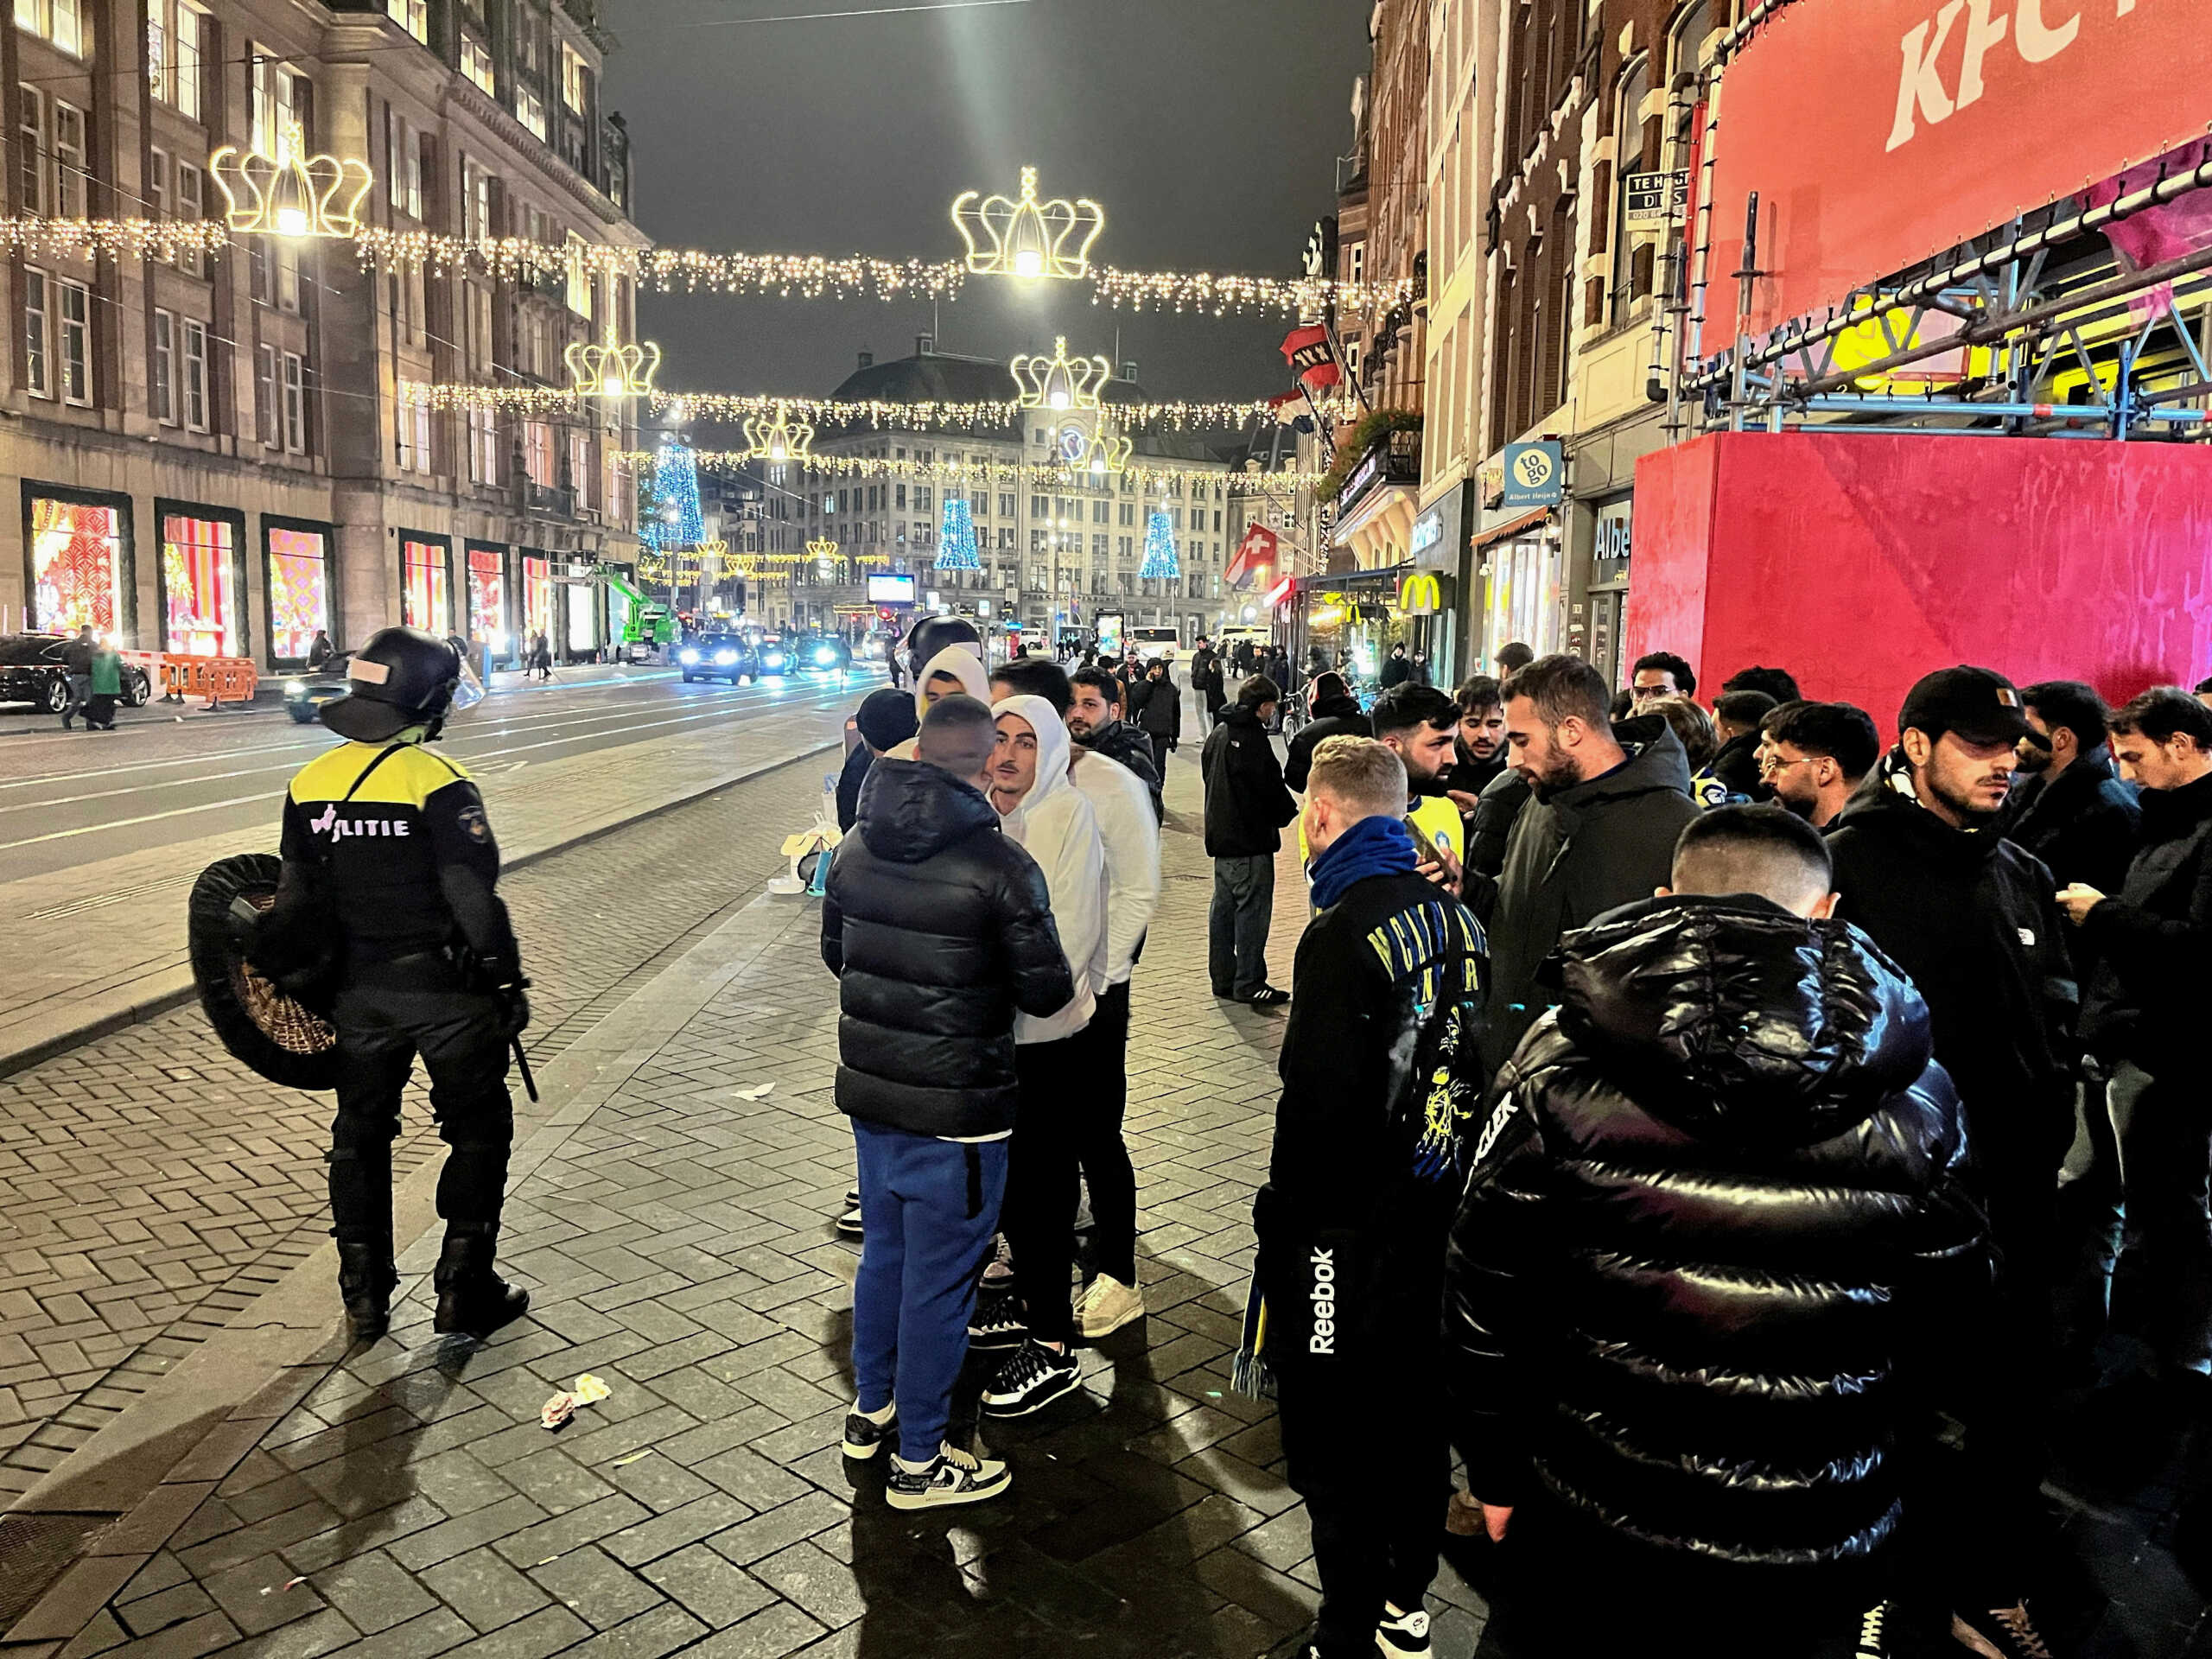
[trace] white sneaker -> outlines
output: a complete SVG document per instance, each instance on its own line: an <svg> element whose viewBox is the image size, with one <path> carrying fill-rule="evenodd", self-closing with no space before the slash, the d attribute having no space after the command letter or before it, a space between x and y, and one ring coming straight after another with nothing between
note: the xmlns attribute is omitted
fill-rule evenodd
<svg viewBox="0 0 2212 1659"><path fill-rule="evenodd" d="M984 1459L943 1442L938 1457L919 1470L910 1469L902 1460L893 1457L887 1484L887 1499L890 1507L900 1510L917 1510L980 1502L999 1495L1010 1486L1011 1475L1007 1465L1001 1461Z"/></svg>
<svg viewBox="0 0 2212 1659"><path fill-rule="evenodd" d="M1403 1613L1392 1612L1386 1605L1385 1614L1377 1629L1377 1649L1388 1659L1426 1659L1431 1653L1429 1614L1420 1609Z"/></svg>
<svg viewBox="0 0 2212 1659"><path fill-rule="evenodd" d="M1144 1316L1146 1310L1141 1290L1103 1273L1095 1277L1075 1302L1075 1315L1079 1335L1090 1340L1102 1338Z"/></svg>

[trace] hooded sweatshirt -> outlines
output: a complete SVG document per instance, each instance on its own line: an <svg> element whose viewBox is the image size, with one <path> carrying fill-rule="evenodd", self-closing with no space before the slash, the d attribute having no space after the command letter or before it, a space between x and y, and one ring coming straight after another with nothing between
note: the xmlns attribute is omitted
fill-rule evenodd
<svg viewBox="0 0 2212 1659"><path fill-rule="evenodd" d="M822 957L841 981L836 1105L849 1116L911 1134L963 1140L1001 1136L1014 1126L1017 1096L1013 1028L1017 1011L1052 1013L1065 1003L1074 989L1053 922L1042 874L1033 860L1004 834L997 815L978 791L934 766L883 757L870 768L861 791L857 831L840 842L831 864L823 910Z"/></svg>
<svg viewBox="0 0 2212 1659"><path fill-rule="evenodd" d="M1669 880L1675 840L1699 812L1690 797L1686 753L1662 716L1618 723L1614 732L1629 753L1624 762L1600 776L1556 789L1537 790L1514 821L1489 927L1493 946L1494 988L1484 1058L1495 1071L1549 1002L1538 981L1538 969L1565 932L1587 925L1611 909L1649 897Z"/></svg>
<svg viewBox="0 0 2212 1659"><path fill-rule="evenodd" d="M1074 1035L1088 1026L1095 1004L1095 987L1103 983L1108 969L1107 886L1103 847L1092 806L1070 779L1071 741L1056 709L1043 698L1022 694L995 703L994 715L1014 715L1034 728L1038 747L1035 781L1021 804L1002 819L1007 836L1025 848L1045 873L1053 917L1074 982L1074 996L1046 1019L1025 1013L1015 1023L1018 1045L1053 1041Z"/></svg>
<svg viewBox="0 0 2212 1659"><path fill-rule="evenodd" d="M1540 1494L1582 1521L1666 1556L1824 1573L1862 1563L1890 1539L1901 1514L1895 1446L1913 1427L1898 1373L1989 1289L1979 1214L1961 1193L1966 1134L1947 1075L1932 1062L1929 1009L1897 966L1847 922L1804 920L1758 897L1646 899L1561 941L1564 1000L1538 1021L1503 1074L1450 1243L1445 1303L1448 1409L1477 1497L1510 1506Z"/></svg>
<svg viewBox="0 0 2212 1659"><path fill-rule="evenodd" d="M923 690L933 677L948 674L959 678L963 693L988 705L990 702L988 674L973 644L959 643L946 646L931 658L914 683L913 694L917 728L928 710ZM892 758L911 760L918 758L918 734L886 752Z"/></svg>

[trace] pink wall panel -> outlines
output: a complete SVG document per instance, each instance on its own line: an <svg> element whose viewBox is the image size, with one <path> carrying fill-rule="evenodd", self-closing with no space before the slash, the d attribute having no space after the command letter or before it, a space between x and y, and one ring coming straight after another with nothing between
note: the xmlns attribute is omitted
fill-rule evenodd
<svg viewBox="0 0 2212 1659"><path fill-rule="evenodd" d="M2156 682L2192 683L2212 669L2212 449L2082 441L1801 434L1715 434L1638 464L1637 545L1627 634L1629 651L1680 650L1710 687L1753 661L1789 668L1810 695L1859 702L1887 733L1906 689L1922 672L1961 661L1993 667L2021 683L2045 677L2085 677L2115 702ZM1703 521L1689 508L1707 479L1711 511Z"/></svg>

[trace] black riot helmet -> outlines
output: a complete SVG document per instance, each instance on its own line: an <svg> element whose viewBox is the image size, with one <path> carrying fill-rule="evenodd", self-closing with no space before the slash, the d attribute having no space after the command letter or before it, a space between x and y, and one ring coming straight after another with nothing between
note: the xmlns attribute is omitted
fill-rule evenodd
<svg viewBox="0 0 2212 1659"><path fill-rule="evenodd" d="M979 660L983 655L982 637L970 621L957 616L926 615L914 625L906 639L911 677L918 681L928 663L940 652L950 646L963 645L974 647Z"/></svg>
<svg viewBox="0 0 2212 1659"><path fill-rule="evenodd" d="M322 705L321 722L344 737L364 742L387 742L410 727L428 726L427 738L435 738L446 715L458 701L464 709L480 698L483 692L463 652L450 641L414 627L395 626L379 630L353 654L347 670L349 695Z"/></svg>

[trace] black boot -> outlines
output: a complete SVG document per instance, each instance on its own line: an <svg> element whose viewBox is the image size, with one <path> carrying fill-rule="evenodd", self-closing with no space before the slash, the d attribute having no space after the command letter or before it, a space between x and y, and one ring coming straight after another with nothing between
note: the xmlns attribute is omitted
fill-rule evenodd
<svg viewBox="0 0 2212 1659"><path fill-rule="evenodd" d="M433 1280L439 1293L433 1327L440 1334L461 1333L482 1338L525 1313L529 1301L527 1290L505 1284L493 1270L497 1235L497 1225L450 1224Z"/></svg>
<svg viewBox="0 0 2212 1659"><path fill-rule="evenodd" d="M391 1244L387 1243L339 1243L339 1287L354 1341L361 1343L373 1342L387 1331L389 1298L397 1281L392 1264Z"/></svg>

